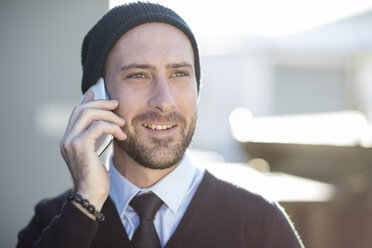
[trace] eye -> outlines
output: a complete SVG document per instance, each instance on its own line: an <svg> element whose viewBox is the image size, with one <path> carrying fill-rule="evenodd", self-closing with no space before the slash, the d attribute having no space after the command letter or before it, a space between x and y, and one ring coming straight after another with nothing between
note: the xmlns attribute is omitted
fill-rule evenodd
<svg viewBox="0 0 372 248"><path fill-rule="evenodd" d="M189 75L189 73L185 71L174 71L172 75L174 77L184 77Z"/></svg>
<svg viewBox="0 0 372 248"><path fill-rule="evenodd" d="M127 79L143 79L147 78L147 75L145 73L137 72L136 73L132 73L126 76Z"/></svg>

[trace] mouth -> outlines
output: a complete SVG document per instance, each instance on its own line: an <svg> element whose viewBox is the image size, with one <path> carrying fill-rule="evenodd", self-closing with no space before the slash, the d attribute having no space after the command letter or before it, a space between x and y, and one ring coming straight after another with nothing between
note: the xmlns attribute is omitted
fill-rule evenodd
<svg viewBox="0 0 372 248"><path fill-rule="evenodd" d="M171 125L155 124L148 124L147 123L143 124L144 127L152 130L157 130L159 131L171 129L175 127L177 125Z"/></svg>

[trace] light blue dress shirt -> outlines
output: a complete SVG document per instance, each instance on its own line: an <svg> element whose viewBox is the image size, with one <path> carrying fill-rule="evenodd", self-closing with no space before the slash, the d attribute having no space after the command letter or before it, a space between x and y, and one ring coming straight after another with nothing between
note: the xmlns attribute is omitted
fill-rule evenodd
<svg viewBox="0 0 372 248"><path fill-rule="evenodd" d="M132 239L134 232L139 224L139 218L136 212L129 204L133 197L139 194L151 191L157 195L164 203L157 213L154 220L154 224L160 240L162 247L164 247L176 229L184 214L202 179L205 172L193 166L189 156L186 152L184 157L180 164L171 172L150 188L140 188L132 183L119 173L113 164L113 160L111 156L109 167L109 171L111 183L110 190L110 195L116 207L129 238Z"/></svg>

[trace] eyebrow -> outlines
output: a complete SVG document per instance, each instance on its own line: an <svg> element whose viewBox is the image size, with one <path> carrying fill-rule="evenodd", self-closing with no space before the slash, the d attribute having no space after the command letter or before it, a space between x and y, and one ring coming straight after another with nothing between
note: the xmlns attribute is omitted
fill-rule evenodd
<svg viewBox="0 0 372 248"><path fill-rule="evenodd" d="M186 67L192 68L192 65L186 62L180 62L182 63L177 63L167 64L166 67L168 69L175 69L179 68Z"/></svg>
<svg viewBox="0 0 372 248"><path fill-rule="evenodd" d="M120 68L120 71L125 71L131 69L151 69L153 70L157 67L147 64L138 64L134 63L132 64L126 65ZM175 69L179 68L186 67L192 68L192 65L186 62L182 62L180 63L175 63L167 64L166 67L168 69Z"/></svg>
<svg viewBox="0 0 372 248"><path fill-rule="evenodd" d="M155 69L155 67L147 64L138 64L132 63L134 64L131 64L124 66L120 68L120 71L125 71L131 69Z"/></svg>

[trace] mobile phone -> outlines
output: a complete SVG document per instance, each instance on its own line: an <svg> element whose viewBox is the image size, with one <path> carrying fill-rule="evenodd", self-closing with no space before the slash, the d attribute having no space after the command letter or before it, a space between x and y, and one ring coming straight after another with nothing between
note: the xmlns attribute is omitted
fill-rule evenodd
<svg viewBox="0 0 372 248"><path fill-rule="evenodd" d="M103 77L99 78L96 84L90 87L90 88L94 93L94 100L101 100L101 99L105 100L109 100L109 98L105 84ZM106 149L110 144L112 142L113 136L111 135L104 134L96 140L96 142L95 149L98 156L100 156ZM85 94L83 97L84 98Z"/></svg>

